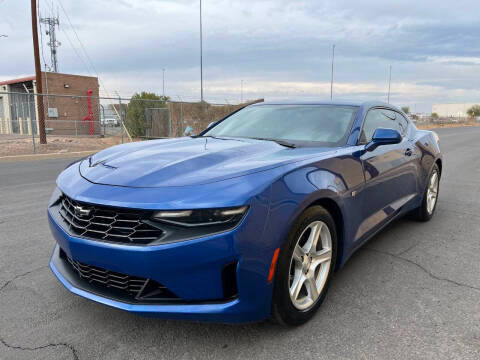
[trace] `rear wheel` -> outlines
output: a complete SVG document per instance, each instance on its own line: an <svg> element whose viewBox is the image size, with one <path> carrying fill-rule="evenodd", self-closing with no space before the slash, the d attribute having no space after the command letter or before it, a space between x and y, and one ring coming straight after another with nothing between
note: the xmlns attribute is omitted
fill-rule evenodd
<svg viewBox="0 0 480 360"><path fill-rule="evenodd" d="M440 173L438 166L435 164L433 168L427 181L427 185L424 193L422 203L420 207L416 209L413 213L414 218L420 221L428 221L432 218L436 208L439 193Z"/></svg>
<svg viewBox="0 0 480 360"><path fill-rule="evenodd" d="M334 220L326 209L320 206L313 206L306 210L299 218L292 228L286 241L280 252L273 297L272 314L277 322L287 325L299 325L309 320L319 308L325 297L331 276L335 266L337 243L337 237Z"/></svg>

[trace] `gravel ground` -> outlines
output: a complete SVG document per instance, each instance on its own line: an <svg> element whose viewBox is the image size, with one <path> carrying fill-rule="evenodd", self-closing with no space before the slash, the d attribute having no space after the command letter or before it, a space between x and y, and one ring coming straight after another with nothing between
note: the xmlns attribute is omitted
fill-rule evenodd
<svg viewBox="0 0 480 360"><path fill-rule="evenodd" d="M0 281L0 359L251 359L434 359L480 359L480 181L480 127L442 129L438 130L444 155L444 169L437 212L430 223L419 223L403 219L396 221L359 250L335 277L326 301L313 320L301 327L288 329L266 322L241 326L193 323L142 318L77 297L65 290L49 271L48 262L54 243L48 228L45 209L57 175L72 159L56 159L31 162L0 163Z"/></svg>

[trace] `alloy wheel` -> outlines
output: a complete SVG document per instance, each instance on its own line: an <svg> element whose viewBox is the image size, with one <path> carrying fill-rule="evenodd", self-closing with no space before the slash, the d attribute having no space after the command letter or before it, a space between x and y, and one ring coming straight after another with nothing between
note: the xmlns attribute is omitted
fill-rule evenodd
<svg viewBox="0 0 480 360"><path fill-rule="evenodd" d="M433 210L434 210L438 195L439 181L438 175L437 171L434 171L431 176L429 182L427 193L427 208L428 214L432 214Z"/></svg>
<svg viewBox="0 0 480 360"><path fill-rule="evenodd" d="M299 237L295 246L290 263L289 290L291 301L295 308L302 311L311 308L317 301L325 285L328 276L332 258L332 243L330 231L327 225L321 221L314 221L306 227Z"/></svg>

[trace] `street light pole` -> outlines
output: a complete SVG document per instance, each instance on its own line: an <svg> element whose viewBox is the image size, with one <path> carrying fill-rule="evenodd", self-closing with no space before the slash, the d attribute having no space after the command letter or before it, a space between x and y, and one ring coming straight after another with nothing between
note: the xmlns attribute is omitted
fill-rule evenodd
<svg viewBox="0 0 480 360"><path fill-rule="evenodd" d="M241 105L243 102L243 82L245 81L241 80Z"/></svg>
<svg viewBox="0 0 480 360"><path fill-rule="evenodd" d="M334 66L335 48L335 43L332 48L332 57L331 74L331 101L333 98L333 89L334 71Z"/></svg>
<svg viewBox="0 0 480 360"><path fill-rule="evenodd" d="M162 69L163 73L162 88L163 89L162 92L164 98L165 96L165 68Z"/></svg>
<svg viewBox="0 0 480 360"><path fill-rule="evenodd" d="M389 71L389 80L388 91L387 102L388 104L390 103L390 99L391 83L391 77L392 67L390 64Z"/></svg>
<svg viewBox="0 0 480 360"><path fill-rule="evenodd" d="M203 93L203 38L202 19L202 0L200 0L200 48L200 63L201 91L201 102L205 101L204 100Z"/></svg>

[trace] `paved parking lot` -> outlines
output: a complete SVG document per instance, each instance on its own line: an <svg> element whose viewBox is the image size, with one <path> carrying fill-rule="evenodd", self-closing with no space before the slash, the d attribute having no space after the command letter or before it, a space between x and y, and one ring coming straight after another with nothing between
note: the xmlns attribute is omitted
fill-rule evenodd
<svg viewBox="0 0 480 360"><path fill-rule="evenodd" d="M71 160L67 159L40 160L34 162L0 163L0 359L222 359L414 359L480 359L480 127L438 129L444 154L444 171L436 217L430 222L425 224L403 219L395 222L354 255L344 268L337 273L324 305L312 321L299 328L286 329L268 322L240 326L181 322L142 318L79 298L67 292L51 273L48 267L49 257L54 244L48 228L45 209L57 175Z"/></svg>

